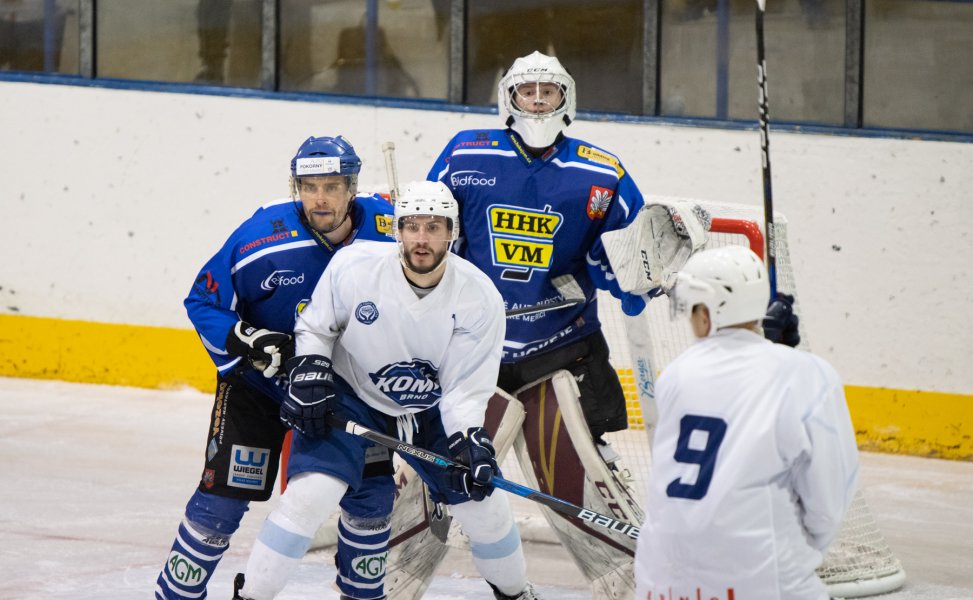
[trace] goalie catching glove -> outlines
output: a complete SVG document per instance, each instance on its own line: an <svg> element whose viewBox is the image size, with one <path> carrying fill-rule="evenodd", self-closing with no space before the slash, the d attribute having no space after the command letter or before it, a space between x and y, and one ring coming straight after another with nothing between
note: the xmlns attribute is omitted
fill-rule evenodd
<svg viewBox="0 0 973 600"><path fill-rule="evenodd" d="M643 206L632 222L622 229L606 232L600 237L621 291L640 296L660 287L666 291L673 282L673 275L683 267L691 255L705 245L711 224L711 214L698 205L683 201L674 200L664 203L656 203Z"/></svg>
<svg viewBox="0 0 973 600"><path fill-rule="evenodd" d="M288 334L256 328L243 321L238 321L230 331L225 342L226 351L233 355L247 358L251 365L267 378L275 377L281 367L294 353L294 343L292 337Z"/></svg>
<svg viewBox="0 0 973 600"><path fill-rule="evenodd" d="M449 486L455 491L463 494L475 501L481 501L493 492L492 480L498 469L495 450L492 441L483 427L471 427L465 432L456 432L447 439L450 456L453 460L470 468L448 467L447 472Z"/></svg>
<svg viewBox="0 0 973 600"><path fill-rule="evenodd" d="M289 359L286 365L289 377L288 397L281 403L280 418L285 425L309 437L322 437L327 430L326 418L331 409L330 405L336 394L331 361L326 357L319 355L305 355Z"/></svg>

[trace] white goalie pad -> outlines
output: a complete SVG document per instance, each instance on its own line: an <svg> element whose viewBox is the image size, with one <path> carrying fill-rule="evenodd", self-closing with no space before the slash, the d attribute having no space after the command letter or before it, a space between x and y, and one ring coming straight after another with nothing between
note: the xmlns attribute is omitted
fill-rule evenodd
<svg viewBox="0 0 973 600"><path fill-rule="evenodd" d="M691 255L705 245L711 221L709 213L697 204L679 200L673 200L663 203L654 203L642 207L632 223L622 229L606 232L600 236L621 291L635 294L643 294L657 288L667 289L672 282L672 276L682 268Z"/></svg>
<svg viewBox="0 0 973 600"><path fill-rule="evenodd" d="M630 523L642 524L643 513L628 488L605 463L591 438L579 401L580 393L573 375L562 369L549 378L529 385L516 392L526 411L524 428L517 440L515 450L527 486ZM633 559L636 541L627 536L592 527L542 506L541 510L551 527L582 573L591 583L593 596L597 600L630 600L634 592Z"/></svg>
<svg viewBox="0 0 973 600"><path fill-rule="evenodd" d="M396 459L396 496L392 515L390 548L386 574L386 593L389 600L417 600L422 597L430 584L437 568L445 556L450 546L464 544L462 540L454 541L456 536L450 534L451 517L446 508L431 501L426 487L414 469L400 459ZM517 399L498 389L488 403L485 426L491 433L499 464L513 446L524 419L524 408Z"/></svg>

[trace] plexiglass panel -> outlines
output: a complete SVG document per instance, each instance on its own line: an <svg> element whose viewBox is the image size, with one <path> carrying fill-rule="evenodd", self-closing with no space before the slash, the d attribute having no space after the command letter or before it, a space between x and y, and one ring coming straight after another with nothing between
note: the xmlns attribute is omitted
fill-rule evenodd
<svg viewBox="0 0 973 600"><path fill-rule="evenodd" d="M863 119L865 126L973 132L973 3L956 1L868 0L866 4L864 58Z"/></svg>
<svg viewBox="0 0 973 600"><path fill-rule="evenodd" d="M0 70L44 72L79 74L79 0L0 0Z"/></svg>
<svg viewBox="0 0 973 600"><path fill-rule="evenodd" d="M449 2L422 0L281 0L281 40L280 87L285 90L312 91L355 95L446 99L448 85L449 37L448 30Z"/></svg>
<svg viewBox="0 0 973 600"><path fill-rule="evenodd" d="M660 70L660 115L756 120L757 116L755 2L751 0L662 0ZM765 18L765 41L771 119L842 125L844 116L845 30L845 0L780 0L768 3Z"/></svg>
<svg viewBox="0 0 973 600"><path fill-rule="evenodd" d="M96 11L97 76L103 77L178 82L188 82L245 87L259 87L261 70L261 0L98 0Z"/></svg>
<svg viewBox="0 0 973 600"><path fill-rule="evenodd" d="M566 0L558 2L547 0L495 0L487 2L469 2L468 7L467 64L466 99L469 104L495 104L499 78L515 59L536 50L556 56L576 80L578 109L639 114L642 104L642 27L643 13L641 0Z"/></svg>

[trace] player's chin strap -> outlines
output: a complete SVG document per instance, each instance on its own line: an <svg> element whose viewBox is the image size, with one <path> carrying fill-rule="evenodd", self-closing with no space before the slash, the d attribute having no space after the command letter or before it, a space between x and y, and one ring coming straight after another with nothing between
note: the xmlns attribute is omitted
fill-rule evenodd
<svg viewBox="0 0 973 600"><path fill-rule="evenodd" d="M333 252L335 249L335 244L331 243L325 236L341 227L350 217L353 209L354 201L354 196L349 202L342 220L326 231L320 231L314 228L309 221L305 212L302 201L296 196L291 196L298 213L299 219L302 224L315 239L329 250Z"/></svg>
<svg viewBox="0 0 973 600"><path fill-rule="evenodd" d="M561 499L507 480L495 474L492 479L493 486L543 505L554 511L590 524L602 527L634 539L638 538L640 527L576 505ZM328 424L332 427L369 440L375 443L420 460L443 468L452 467L467 470L467 466L441 455L412 445L370 429L353 421L343 419L331 412L326 418Z"/></svg>
<svg viewBox="0 0 973 600"><path fill-rule="evenodd" d="M667 291L674 282L673 275L682 268L691 255L705 245L712 220L709 212L698 205L687 201L673 199L646 205L641 208L634 220L624 228L602 234L601 239L621 291L638 295L659 288Z"/></svg>

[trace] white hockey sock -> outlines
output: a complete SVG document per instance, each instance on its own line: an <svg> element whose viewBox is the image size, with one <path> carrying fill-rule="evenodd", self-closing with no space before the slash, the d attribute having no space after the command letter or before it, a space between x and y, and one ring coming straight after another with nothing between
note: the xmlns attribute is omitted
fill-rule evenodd
<svg viewBox="0 0 973 600"><path fill-rule="evenodd" d="M527 587L526 566L519 530L513 520L507 497L502 493L495 493L480 502L469 502L449 507L450 511L463 528L470 540L473 562L481 576L505 594L513 596L521 593Z"/></svg>
<svg viewBox="0 0 973 600"><path fill-rule="evenodd" d="M329 475L318 473L303 473L290 480L277 508L268 516L253 547L246 567L244 588L240 591L243 596L252 600L271 600L281 591L297 569L317 530L328 516L335 511L347 487L345 483Z"/></svg>

